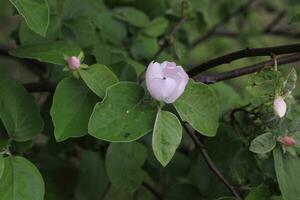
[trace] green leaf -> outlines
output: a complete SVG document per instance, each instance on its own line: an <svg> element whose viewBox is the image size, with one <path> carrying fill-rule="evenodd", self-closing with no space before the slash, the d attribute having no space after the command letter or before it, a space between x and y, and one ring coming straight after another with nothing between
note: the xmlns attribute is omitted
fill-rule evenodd
<svg viewBox="0 0 300 200"><path fill-rule="evenodd" d="M220 107L220 115L222 116L230 110L241 106L244 104L242 99L239 93L233 89L230 85L223 82L219 82L214 84L210 86L216 93L219 101ZM223 100L226 99L226 101Z"/></svg>
<svg viewBox="0 0 300 200"><path fill-rule="evenodd" d="M81 157L82 155L82 158L79 164L79 180L78 184L76 188L75 197L76 200L100 200L108 184L108 179L106 175L105 166L103 161L98 154L98 153L91 151L83 151Z"/></svg>
<svg viewBox="0 0 300 200"><path fill-rule="evenodd" d="M271 196L271 193L269 189L268 188L268 187L262 185L257 187L252 190L251 191L247 196L245 200L270 200Z"/></svg>
<svg viewBox="0 0 300 200"><path fill-rule="evenodd" d="M144 72L145 68L145 66L141 63L129 58L125 61L128 63L128 64L132 66L135 70L137 75L139 75Z"/></svg>
<svg viewBox="0 0 300 200"><path fill-rule="evenodd" d="M0 188L1 200L43 200L44 198L45 188L43 179L40 173L36 167L29 161L22 157L15 156L13 157L7 157L3 160L5 160L5 166L3 175L0 182Z"/></svg>
<svg viewBox="0 0 300 200"><path fill-rule="evenodd" d="M144 33L148 35L153 37L157 37L165 33L166 30L168 26L168 20L166 18L162 17L157 17L148 24L144 29Z"/></svg>
<svg viewBox="0 0 300 200"><path fill-rule="evenodd" d="M159 48L158 42L157 42L156 38L153 38L140 35L142 36L139 36L134 40L130 50L131 53L135 59L140 60L152 57L158 50Z"/></svg>
<svg viewBox="0 0 300 200"><path fill-rule="evenodd" d="M126 63L128 62L122 61L121 62L115 63L111 65L110 64L110 69L119 77L120 81L129 81L136 82L137 78L137 74L136 71L131 64Z"/></svg>
<svg viewBox="0 0 300 200"><path fill-rule="evenodd" d="M265 133L257 137L251 142L249 150L255 153L262 154L272 151L275 147L276 145L276 141L275 136L271 133Z"/></svg>
<svg viewBox="0 0 300 200"><path fill-rule="evenodd" d="M103 64L107 66L111 66L111 64L120 62L121 61L125 60L127 56L125 52L119 49L114 48L107 45L101 44L97 44L93 50L93 55L95 56L97 63L99 63Z"/></svg>
<svg viewBox="0 0 300 200"><path fill-rule="evenodd" d="M36 104L34 97L30 94L18 83L11 79L4 77L0 77L0 117L8 133L13 140L20 142L30 140L38 134L42 130L43 126L43 121L40 115L39 110Z"/></svg>
<svg viewBox="0 0 300 200"><path fill-rule="evenodd" d="M114 10L116 18L122 21L124 21L131 25L139 27L144 27L149 23L149 19L147 15L145 15L142 11L135 9L137 8L129 7L120 7Z"/></svg>
<svg viewBox="0 0 300 200"><path fill-rule="evenodd" d="M114 43L119 43L127 37L127 31L126 24L112 17L110 12L103 12L103 11L97 15L95 19L96 23L96 25L100 30L101 35L106 39Z"/></svg>
<svg viewBox="0 0 300 200"><path fill-rule="evenodd" d="M66 65L66 61L64 60L64 56L77 56L80 54L81 50L77 45L71 43L63 42L52 42L54 43L37 44L20 47L11 51L10 54L17 57L23 58L27 58L36 59L42 62L46 62L59 65Z"/></svg>
<svg viewBox="0 0 300 200"><path fill-rule="evenodd" d="M25 22L22 23L19 30L19 37L21 45L22 46L36 44L43 43L47 43L54 42L57 38L61 32L62 22L60 17L55 15L53 15L52 17L51 15L50 23L46 33L45 37L42 36L34 32L29 28Z"/></svg>
<svg viewBox="0 0 300 200"><path fill-rule="evenodd" d="M97 95L102 98L105 96L106 89L110 86L118 82L118 79L114 73L104 65L98 64L93 64L95 65L90 66L86 69L80 69L79 73L81 77L90 89Z"/></svg>
<svg viewBox="0 0 300 200"><path fill-rule="evenodd" d="M182 127L179 120L178 119L175 115L169 112L160 110L157 114L153 132L152 142L152 146L154 153L154 154L160 163L164 166L166 166L170 161L174 155L178 146L179 146L182 136Z"/></svg>
<svg viewBox="0 0 300 200"><path fill-rule="evenodd" d="M89 134L99 139L114 142L127 142L135 140L141 137L147 133L152 129L154 123L155 115L155 108L149 106L144 104L142 100L145 92L143 88L136 83L126 82L120 82L108 88L104 100L96 105L90 119L89 124Z"/></svg>
<svg viewBox="0 0 300 200"><path fill-rule="evenodd" d="M290 23L299 23L300 21L300 13L299 13L295 15L294 15L291 20Z"/></svg>
<svg viewBox="0 0 300 200"><path fill-rule="evenodd" d="M4 170L5 164L4 160L3 155L0 154L0 180L1 182L1 178L3 174Z"/></svg>
<svg viewBox="0 0 300 200"><path fill-rule="evenodd" d="M253 75L250 80L250 86L247 87L247 90L252 97L251 102L255 106L259 105L268 101L269 101L274 98L275 94L280 92L282 88L283 82L282 75L280 71L275 71L274 69L270 68L265 68L258 73Z"/></svg>
<svg viewBox="0 0 300 200"><path fill-rule="evenodd" d="M64 23L64 27L71 32L71 33L68 38L75 41L74 42L74 43L79 44L80 47L85 48L93 46L93 45L99 41L96 32L96 26L92 23L91 19L83 17L79 17L70 20Z"/></svg>
<svg viewBox="0 0 300 200"><path fill-rule="evenodd" d="M144 177L144 173L141 167L145 161L147 157L147 151L145 147L141 144L137 142L132 142L130 143L111 143L107 151L106 156L106 168L108 176L113 186L119 189L121 189L132 193L140 186L142 182Z"/></svg>
<svg viewBox="0 0 300 200"><path fill-rule="evenodd" d="M282 195L284 200L299 200L300 198L300 189L299 185L300 175L300 161L299 157L290 155L288 154L289 153L283 154L280 147L276 147L273 152L275 168L277 178Z"/></svg>
<svg viewBox="0 0 300 200"><path fill-rule="evenodd" d="M26 22L29 27L35 32L43 36L47 35L46 34L49 23L49 17L50 13L49 8L47 1L48 0L10 0L10 1L15 7L18 11L20 15L22 15Z"/></svg>
<svg viewBox="0 0 300 200"><path fill-rule="evenodd" d="M283 95L288 96L290 95L292 91L296 86L297 77L297 73L295 69L293 68L292 68L288 75L286 80L284 81L283 94Z"/></svg>
<svg viewBox="0 0 300 200"><path fill-rule="evenodd" d="M175 101L174 105L182 120L187 122L196 130L202 134L206 136L215 136L219 123L218 121L219 117L219 103L215 93L209 86L201 83L197 83L192 80L190 80L182 96Z"/></svg>
<svg viewBox="0 0 300 200"><path fill-rule="evenodd" d="M299 132L300 130L300 117L298 117L294 119L290 122L289 129L291 132Z"/></svg>
<svg viewBox="0 0 300 200"><path fill-rule="evenodd" d="M53 121L55 137L57 141L62 141L71 137L80 137L87 134L87 127L89 118L92 112L94 106L99 99L87 88L83 82L72 77L69 77L64 79L59 83L57 87L53 98L53 102L50 113Z"/></svg>

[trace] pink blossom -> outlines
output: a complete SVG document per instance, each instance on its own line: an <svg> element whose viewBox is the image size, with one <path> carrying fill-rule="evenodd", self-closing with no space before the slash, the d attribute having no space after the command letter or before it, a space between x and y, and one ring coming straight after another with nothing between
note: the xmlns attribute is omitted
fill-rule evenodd
<svg viewBox="0 0 300 200"><path fill-rule="evenodd" d="M76 70L80 68L81 62L80 64L80 60L79 58L75 56L72 56L68 58L68 65L69 69L74 70Z"/></svg>
<svg viewBox="0 0 300 200"><path fill-rule="evenodd" d="M297 143L296 142L295 138L294 138L290 136L283 136L280 141L284 146L293 146Z"/></svg>
<svg viewBox="0 0 300 200"><path fill-rule="evenodd" d="M183 93L188 82L189 78L187 74L181 66L176 66L176 63L166 61L160 64L156 62L151 62L148 67L146 73L146 85L149 92L154 99L168 103L172 103L176 101L176 99L180 97Z"/></svg>

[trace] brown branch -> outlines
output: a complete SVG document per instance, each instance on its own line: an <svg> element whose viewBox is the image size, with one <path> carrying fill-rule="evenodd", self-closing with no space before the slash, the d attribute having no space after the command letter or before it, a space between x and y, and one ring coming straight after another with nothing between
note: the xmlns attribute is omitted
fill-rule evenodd
<svg viewBox="0 0 300 200"><path fill-rule="evenodd" d="M172 36L180 27L186 20L187 18L186 16L182 16L174 25L171 29L168 34L167 33L161 41L162 44L161 45L159 49L152 58L151 60L155 60L167 47L171 44Z"/></svg>
<svg viewBox="0 0 300 200"><path fill-rule="evenodd" d="M188 71L189 77L193 77L204 71L223 64L229 63L236 60L247 57L264 56L269 56L272 54L276 54L276 55L293 53L300 52L300 42L295 44L278 46L262 48L248 48L230 53L213 59L205 62L195 67Z"/></svg>
<svg viewBox="0 0 300 200"><path fill-rule="evenodd" d="M234 186L232 186L229 182L224 176L214 163L208 154L202 141L194 134L192 130L191 131L187 125L188 124L183 123L183 126L188 134L191 138L195 144L200 150L200 152L205 161L210 169L214 174L230 191L238 200L242 200L242 198L239 193Z"/></svg>
<svg viewBox="0 0 300 200"><path fill-rule="evenodd" d="M204 41L212 36L217 30L218 29L223 26L227 23L234 17L240 14L248 9L256 0L249 0L244 4L240 5L237 9L217 23L206 32L205 34L194 41L192 42L191 46L192 48L198 45Z"/></svg>
<svg viewBox="0 0 300 200"><path fill-rule="evenodd" d="M277 29L279 30L274 30L266 32L263 33L265 34L275 36L288 38L289 39L299 39L300 37L300 33L294 33L286 31L282 29ZM234 39L238 37L241 33L234 32L223 30L219 30L221 31L216 31L214 35L215 37L219 36L218 37L222 36L232 38Z"/></svg>
<svg viewBox="0 0 300 200"><path fill-rule="evenodd" d="M146 188L159 200L163 200L163 199L159 193L151 186L147 183L145 182L143 182L142 185Z"/></svg>
<svg viewBox="0 0 300 200"><path fill-rule="evenodd" d="M182 15L180 19L174 25L167 34L163 37L161 46L160 47L153 57L149 60L151 61L155 60L171 43L172 37L175 32L179 29L182 24L186 21L187 17ZM138 78L138 82L141 83L145 78L145 69L139 76ZM182 13L183 15L184 2L182 5Z"/></svg>
<svg viewBox="0 0 300 200"><path fill-rule="evenodd" d="M283 10L279 12L275 17L269 24L269 26L268 24L264 30L265 33L271 32L276 26L277 25L278 25L281 20L282 20L285 15L286 14L284 10Z"/></svg>
<svg viewBox="0 0 300 200"><path fill-rule="evenodd" d="M226 72L221 73L214 75L202 75L200 74L194 77L195 80L201 82L208 84L211 84L216 82L230 79L242 76L259 71L265 67L269 67L273 66L273 60L271 59L269 60L251 65L237 69ZM296 54L289 55L278 57L277 59L277 63L278 65L282 65L295 62L300 61L300 52Z"/></svg>

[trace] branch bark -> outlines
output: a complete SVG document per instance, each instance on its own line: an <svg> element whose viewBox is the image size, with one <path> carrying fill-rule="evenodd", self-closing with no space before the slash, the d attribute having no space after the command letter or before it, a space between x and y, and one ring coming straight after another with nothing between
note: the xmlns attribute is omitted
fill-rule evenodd
<svg viewBox="0 0 300 200"><path fill-rule="evenodd" d="M251 65L237 69L226 72L221 73L214 75L202 75L200 74L194 77L194 80L208 84L212 84L217 82L220 81L226 80L242 76L259 71L265 67L269 67L273 66L274 62L271 58L270 60L269 60ZM277 63L278 65L282 65L295 62L300 61L300 53L296 53L291 55L283 56L277 58Z"/></svg>
<svg viewBox="0 0 300 200"><path fill-rule="evenodd" d="M204 41L212 36L217 30L218 29L230 21L231 19L232 18L240 14L248 9L256 0L249 0L244 4L240 5L237 9L217 23L211 28L202 36L197 39L193 42L192 41L191 47L193 48L195 47Z"/></svg>
<svg viewBox="0 0 300 200"><path fill-rule="evenodd" d="M165 35L163 39L161 41L162 43L159 49L152 58L151 60L155 60L164 50L165 49L171 44L172 35L179 29L181 25L185 22L187 18L186 16L182 16L174 25L169 32L169 33Z"/></svg>
<svg viewBox="0 0 300 200"><path fill-rule="evenodd" d="M193 77L197 75L202 72L217 66L220 65L224 64L229 63L236 60L247 57L264 56L269 56L272 54L278 55L282 54L286 54L300 52L300 43L295 43L297 44L285 45L262 48L248 48L230 53L213 59L205 62L195 67L188 71L189 77Z"/></svg>
<svg viewBox="0 0 300 200"><path fill-rule="evenodd" d="M194 134L192 130L191 131L187 125L188 124L183 123L183 126L195 144L199 149L202 156L210 169L214 174L230 191L236 198L238 200L242 200L242 198L239 193L234 186L232 186L229 182L224 176L214 163L213 161L208 154L202 141Z"/></svg>
<svg viewBox="0 0 300 200"><path fill-rule="evenodd" d="M163 199L159 193L151 186L147 183L145 182L143 182L142 185L146 188L159 200L163 200Z"/></svg>

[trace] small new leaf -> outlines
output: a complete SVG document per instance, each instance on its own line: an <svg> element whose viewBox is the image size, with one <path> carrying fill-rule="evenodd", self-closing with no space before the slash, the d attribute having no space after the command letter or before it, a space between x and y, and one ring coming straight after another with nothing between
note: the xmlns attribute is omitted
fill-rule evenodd
<svg viewBox="0 0 300 200"><path fill-rule="evenodd" d="M269 152L274 149L274 148L276 145L276 140L273 134L271 133L265 133L257 137L251 142L249 150L255 153L262 154Z"/></svg>
<svg viewBox="0 0 300 200"><path fill-rule="evenodd" d="M283 92L283 96L287 97L288 96L289 96L294 88L295 88L297 79L297 73L295 69L293 68L292 68L288 75L286 80L284 82Z"/></svg>

